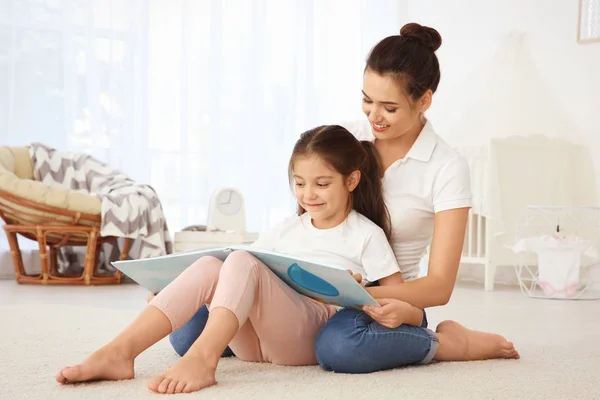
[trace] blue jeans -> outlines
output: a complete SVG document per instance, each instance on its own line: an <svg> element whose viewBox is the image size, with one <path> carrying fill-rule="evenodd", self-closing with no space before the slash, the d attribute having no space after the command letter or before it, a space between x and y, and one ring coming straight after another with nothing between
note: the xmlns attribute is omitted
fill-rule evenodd
<svg viewBox="0 0 600 400"><path fill-rule="evenodd" d="M172 333L169 337L170 342L176 352L181 356L185 354L200 335L204 328L208 320L209 312L207 306L202 306L188 323L176 331ZM223 353L221 357L229 357L234 355L230 348L228 346Z"/></svg>
<svg viewBox="0 0 600 400"><path fill-rule="evenodd" d="M329 371L344 373L367 373L414 364L426 364L432 360L439 345L436 334L427 328L427 319L424 311L421 327L402 325L394 329L384 327L375 322L364 312L353 309L342 309L333 316L321 330L315 344L315 350L317 359L322 368Z"/></svg>
<svg viewBox="0 0 600 400"><path fill-rule="evenodd" d="M424 364L431 361L439 345L436 334L427 329L427 319L424 311L421 327L416 327L404 325L394 329L386 328L376 323L364 312L352 309L342 309L333 316L321 330L315 344L316 357L322 368L326 370L344 373L367 373L399 367L412 364ZM169 339L176 352L182 357L200 335L206 324L209 313L205 305L194 316L186 325L170 335ZM228 346L222 356L229 357L234 355Z"/></svg>

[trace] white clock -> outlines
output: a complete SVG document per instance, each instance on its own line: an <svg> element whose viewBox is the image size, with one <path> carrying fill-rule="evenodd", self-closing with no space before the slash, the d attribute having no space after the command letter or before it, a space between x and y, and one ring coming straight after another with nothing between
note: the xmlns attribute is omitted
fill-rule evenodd
<svg viewBox="0 0 600 400"><path fill-rule="evenodd" d="M219 188L213 194L210 201L209 206L207 224L207 231L221 231L246 232L246 223L244 201L241 192L234 188Z"/></svg>

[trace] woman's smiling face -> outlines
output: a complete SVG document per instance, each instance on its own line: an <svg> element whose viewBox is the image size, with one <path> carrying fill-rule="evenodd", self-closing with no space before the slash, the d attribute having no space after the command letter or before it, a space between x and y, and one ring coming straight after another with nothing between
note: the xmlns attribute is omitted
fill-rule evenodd
<svg viewBox="0 0 600 400"><path fill-rule="evenodd" d="M421 123L421 117L424 111L429 107L430 101L423 101L423 98L413 102L404 92L399 81L388 75L383 76L366 68L363 79L363 111L369 120L373 134L376 139L383 140L395 139L413 131L417 125ZM424 96L430 96L429 91Z"/></svg>

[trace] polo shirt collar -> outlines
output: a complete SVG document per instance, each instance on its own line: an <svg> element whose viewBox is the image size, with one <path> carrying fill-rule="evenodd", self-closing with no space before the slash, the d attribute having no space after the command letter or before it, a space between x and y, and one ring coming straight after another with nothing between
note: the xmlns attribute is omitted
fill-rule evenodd
<svg viewBox="0 0 600 400"><path fill-rule="evenodd" d="M406 155L406 158L410 158L421 161L425 162L429 161L432 155L434 150L437 143L436 134L431 123L428 121L426 121L425 125L411 148Z"/></svg>

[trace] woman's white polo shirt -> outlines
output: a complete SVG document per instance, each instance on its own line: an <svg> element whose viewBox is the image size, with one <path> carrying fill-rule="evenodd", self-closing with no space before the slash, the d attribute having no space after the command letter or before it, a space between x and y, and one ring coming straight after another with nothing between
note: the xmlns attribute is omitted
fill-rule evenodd
<svg viewBox="0 0 600 400"><path fill-rule="evenodd" d="M393 232L391 244L405 280L417 279L419 272L419 262L432 238L435 213L452 209L470 207L472 202L470 169L466 159L439 137L434 130L432 124L428 121L405 157L393 163L385 172L383 180L384 195L391 218ZM367 121L341 124L360 140L376 140Z"/></svg>

